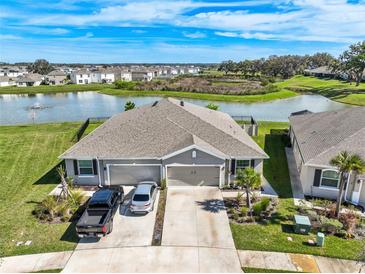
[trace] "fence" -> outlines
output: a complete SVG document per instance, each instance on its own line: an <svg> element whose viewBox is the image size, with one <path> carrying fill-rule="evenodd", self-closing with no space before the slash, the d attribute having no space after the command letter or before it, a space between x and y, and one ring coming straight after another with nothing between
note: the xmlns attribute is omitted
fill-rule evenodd
<svg viewBox="0 0 365 274"><path fill-rule="evenodd" d="M253 136L257 136L258 134L258 130L259 128L257 123L253 117L251 116L232 116L233 119L237 121L243 121L243 123L239 125L245 130L248 135Z"/></svg>

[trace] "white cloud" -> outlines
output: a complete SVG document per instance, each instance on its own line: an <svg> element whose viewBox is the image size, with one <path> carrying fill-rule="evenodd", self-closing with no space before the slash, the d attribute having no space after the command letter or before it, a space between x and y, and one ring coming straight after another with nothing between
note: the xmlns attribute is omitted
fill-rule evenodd
<svg viewBox="0 0 365 274"><path fill-rule="evenodd" d="M8 34L0 34L0 40L17 40L22 38L19 36Z"/></svg>
<svg viewBox="0 0 365 274"><path fill-rule="evenodd" d="M205 38L206 36L206 34L198 31L196 32L183 32L183 34L185 37L194 39Z"/></svg>
<svg viewBox="0 0 365 274"><path fill-rule="evenodd" d="M143 0L139 1L125 0L121 2L112 0L102 0L101 4L108 5L88 14L40 14L22 22L26 25L75 26L83 27L102 26L154 26L163 24L178 27L185 27L214 30L216 35L231 37L239 37L247 39L276 40L313 41L351 43L365 38L365 2L349 3L345 0L281 0L275 1L261 0L244 1L240 2L234 1L214 1L210 2L187 0L168 1L164 0ZM188 12L198 8L205 8L208 10L196 14ZM263 11L262 6L272 4L276 8ZM212 11L208 8L217 6L222 7L217 11ZM74 0L62 0L62 4L68 1L75 5ZM257 11L251 7L255 6L262 7ZM193 31L186 37L194 38ZM240 9L231 9L232 6L241 7Z"/></svg>

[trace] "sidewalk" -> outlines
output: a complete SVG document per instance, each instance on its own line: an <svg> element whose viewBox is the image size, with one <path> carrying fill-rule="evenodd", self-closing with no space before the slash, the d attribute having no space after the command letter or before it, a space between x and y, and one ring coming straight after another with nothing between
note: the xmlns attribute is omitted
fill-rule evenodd
<svg viewBox="0 0 365 274"><path fill-rule="evenodd" d="M18 272L33 272L42 270L59 269L63 269L71 255L73 251L67 251L65 252L42 253L38 254L24 255L0 258L0 273Z"/></svg>
<svg viewBox="0 0 365 274"><path fill-rule="evenodd" d="M365 264L355 261L309 255L301 254L284 253L276 252L255 251L243 250L238 250L240 261L242 267L247 267L271 269L293 271L317 273L358 273L365 270Z"/></svg>

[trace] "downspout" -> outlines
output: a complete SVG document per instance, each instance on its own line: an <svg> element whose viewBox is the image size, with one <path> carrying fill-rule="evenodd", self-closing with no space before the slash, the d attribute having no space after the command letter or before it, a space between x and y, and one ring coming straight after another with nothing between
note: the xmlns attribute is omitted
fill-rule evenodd
<svg viewBox="0 0 365 274"><path fill-rule="evenodd" d="M351 175L351 170L348 174L348 176L346 186L344 197L344 201L349 202L351 202L347 200L347 195L349 183Z"/></svg>
<svg viewBox="0 0 365 274"><path fill-rule="evenodd" d="M100 166L100 162L98 157L96 157L97 162L98 166L98 171L99 185L100 189L102 187L101 182L101 173Z"/></svg>

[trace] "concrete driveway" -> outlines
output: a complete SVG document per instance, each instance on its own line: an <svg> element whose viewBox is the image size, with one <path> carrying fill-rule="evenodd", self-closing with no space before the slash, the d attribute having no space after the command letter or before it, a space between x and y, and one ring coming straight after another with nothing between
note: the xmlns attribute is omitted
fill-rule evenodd
<svg viewBox="0 0 365 274"><path fill-rule="evenodd" d="M64 272L152 272L178 272L182 273L193 272L242 272L237 252L235 248L231 234L227 215L224 209L222 195L218 188L210 187L187 187L175 188L169 187L168 192L162 242L162 246L151 246L152 235L156 212L140 217L134 217L121 213L119 217L114 219L114 231L106 238L94 243L89 240L82 240L73 253L63 271Z"/></svg>
<svg viewBox="0 0 365 274"><path fill-rule="evenodd" d="M212 187L170 187L168 191L166 208L162 241L162 245L171 246L194 246L198 247L235 248L221 192L218 188Z"/></svg>
<svg viewBox="0 0 365 274"><path fill-rule="evenodd" d="M103 248L109 248L133 246L147 246L151 245L154 227L159 195L157 195L154 210L146 215L135 215L131 214L128 208L129 203L134 191L134 187L124 187L124 189L126 196L125 200L114 217L113 228L112 233L98 240L87 238L81 239L75 250Z"/></svg>

